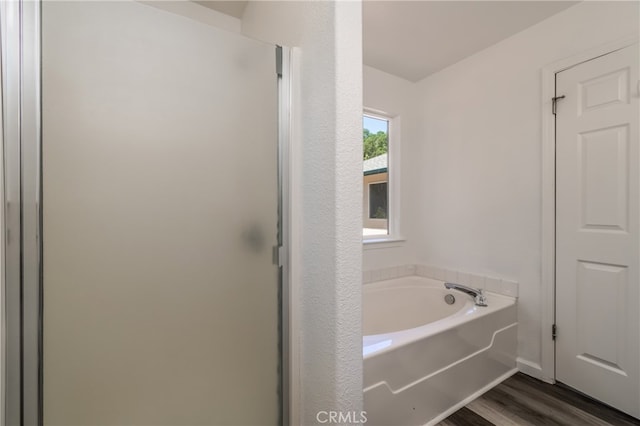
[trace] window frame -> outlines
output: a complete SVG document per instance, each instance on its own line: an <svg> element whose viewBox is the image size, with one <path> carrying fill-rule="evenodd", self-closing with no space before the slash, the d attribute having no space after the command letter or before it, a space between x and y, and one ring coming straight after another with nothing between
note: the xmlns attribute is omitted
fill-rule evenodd
<svg viewBox="0 0 640 426"><path fill-rule="evenodd" d="M364 108L362 115L372 118L387 121L388 125L387 177L388 205L387 217L388 231L387 235L374 235L362 236L364 245L405 241L400 232L400 218L401 214L400 203L401 196L400 189L400 152L401 136L400 131L401 125L401 118L400 116L368 108ZM365 208L362 209L363 214L362 219L364 229L364 214ZM370 207L366 206L367 213ZM363 202L365 197L363 193Z"/></svg>

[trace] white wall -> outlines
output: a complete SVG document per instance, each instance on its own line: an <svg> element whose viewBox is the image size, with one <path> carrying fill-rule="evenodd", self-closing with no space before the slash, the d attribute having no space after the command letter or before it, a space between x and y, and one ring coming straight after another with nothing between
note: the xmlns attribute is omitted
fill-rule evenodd
<svg viewBox="0 0 640 426"><path fill-rule="evenodd" d="M535 366L540 363L542 330L540 326L541 244L541 68L548 64L636 32L639 26L638 2L583 2L427 78L418 84L421 98L420 112L423 124L423 142L410 147L405 153L420 160L419 179L407 185L420 221L415 230L417 259L422 262L515 280L520 283L519 315L519 356Z"/></svg>
<svg viewBox="0 0 640 426"><path fill-rule="evenodd" d="M188 0L147 1L141 0L136 0L142 3L154 7L212 26L231 32L241 33L241 20L232 16L214 10Z"/></svg>
<svg viewBox="0 0 640 426"><path fill-rule="evenodd" d="M391 141L398 141L400 146L392 146L392 155L399 155L399 170L392 171L392 178L399 178L401 183L397 187L393 185L392 190L399 188L400 206L400 235L406 238L404 242L364 244L363 267L364 271L397 265L414 263L415 259L414 240L412 231L415 219L414 210L410 208L413 195L410 191L403 190L405 182L411 182L416 176L419 165L411 155L402 155L403 152L411 152L415 143L419 142L417 135L419 128L418 116L416 108L416 102L417 98L414 83L365 65L363 72L363 87L364 107L380 112L392 117L399 117L400 123L399 135ZM390 169L397 163L392 159Z"/></svg>
<svg viewBox="0 0 640 426"><path fill-rule="evenodd" d="M294 189L292 267L294 274L292 286L298 291L296 318L292 324L299 340L291 343L299 349L299 359L293 360L300 375L292 390L294 402L291 424L317 424L316 413L321 410L358 411L362 409L361 272L362 257L361 228L362 170L352 166L360 163L362 158L361 125L362 99L362 35L360 2L270 2L257 1L248 3L243 19L243 33L252 37L297 48L293 99Z"/></svg>

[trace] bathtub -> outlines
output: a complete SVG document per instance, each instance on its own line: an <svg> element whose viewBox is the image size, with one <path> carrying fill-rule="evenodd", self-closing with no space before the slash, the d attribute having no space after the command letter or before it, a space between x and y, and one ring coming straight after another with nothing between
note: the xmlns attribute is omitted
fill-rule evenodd
<svg viewBox="0 0 640 426"><path fill-rule="evenodd" d="M517 316L515 299L487 292L487 307L475 306L472 297L459 291L445 289L443 282L427 278L412 276L364 285L363 293L364 408L367 414L367 425L430 425L438 422L516 372ZM449 306L444 299L447 294L453 295L456 301Z"/></svg>

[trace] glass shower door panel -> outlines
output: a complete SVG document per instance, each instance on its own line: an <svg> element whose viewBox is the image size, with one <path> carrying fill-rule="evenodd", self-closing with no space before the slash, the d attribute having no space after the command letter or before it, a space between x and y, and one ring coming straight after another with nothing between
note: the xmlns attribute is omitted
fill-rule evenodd
<svg viewBox="0 0 640 426"><path fill-rule="evenodd" d="M137 2L75 2L42 2L43 231L44 291L44 423L50 425L215 425L277 424L279 415L278 276L271 256L277 237L277 85L273 47Z"/></svg>

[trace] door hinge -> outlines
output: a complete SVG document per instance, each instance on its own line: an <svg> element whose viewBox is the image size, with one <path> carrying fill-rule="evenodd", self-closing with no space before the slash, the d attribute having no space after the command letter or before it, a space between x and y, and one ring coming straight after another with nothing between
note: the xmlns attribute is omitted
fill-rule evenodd
<svg viewBox="0 0 640 426"><path fill-rule="evenodd" d="M554 340L555 341L557 337L557 328L556 324L553 324L552 327L552 340Z"/></svg>
<svg viewBox="0 0 640 426"><path fill-rule="evenodd" d="M557 96L552 98L552 111L553 115L556 115L557 111L557 104L558 100L566 98L565 97L565 95L561 95L563 96Z"/></svg>

